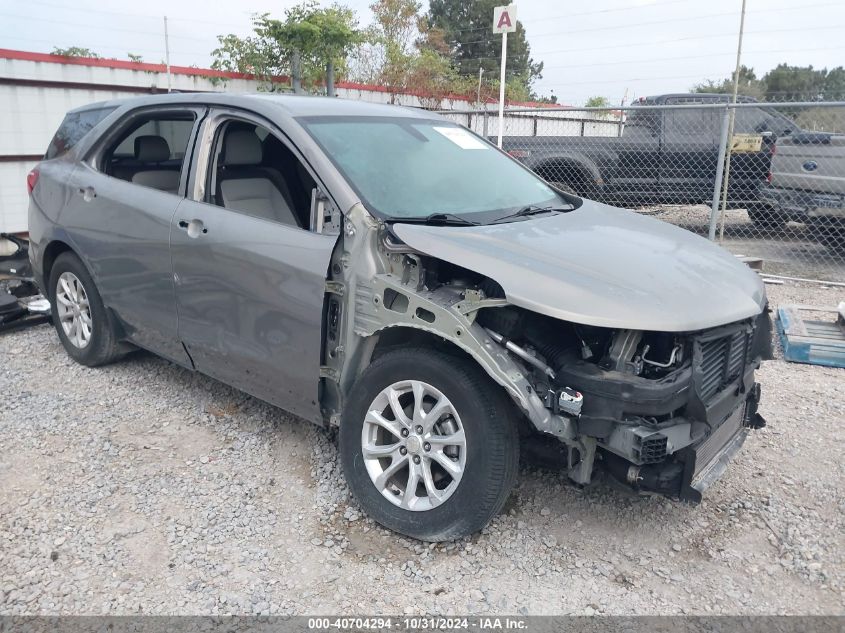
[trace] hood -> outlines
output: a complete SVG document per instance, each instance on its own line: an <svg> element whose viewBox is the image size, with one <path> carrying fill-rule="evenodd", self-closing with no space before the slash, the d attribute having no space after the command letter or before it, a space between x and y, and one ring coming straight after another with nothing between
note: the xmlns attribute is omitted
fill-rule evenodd
<svg viewBox="0 0 845 633"><path fill-rule="evenodd" d="M582 324L605 327L657 331L695 331L729 323L759 314L766 304L765 289L758 275L728 252L705 239L667 223L631 212L586 200L576 211L504 224L462 227L394 223L395 235L416 250L489 277L501 285L512 304L553 317Z"/></svg>

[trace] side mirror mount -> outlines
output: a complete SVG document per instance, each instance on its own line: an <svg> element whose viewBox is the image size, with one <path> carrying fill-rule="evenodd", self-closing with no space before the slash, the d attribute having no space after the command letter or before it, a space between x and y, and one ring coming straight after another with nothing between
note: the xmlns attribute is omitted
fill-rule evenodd
<svg viewBox="0 0 845 633"><path fill-rule="evenodd" d="M311 230L316 233L322 234L325 222L325 214L326 198L317 187L312 189L310 214L311 218Z"/></svg>
<svg viewBox="0 0 845 633"><path fill-rule="evenodd" d="M334 207L327 195L316 186L311 193L311 207L310 211L311 221L311 230L316 233L321 234L338 234L340 230L340 215Z"/></svg>

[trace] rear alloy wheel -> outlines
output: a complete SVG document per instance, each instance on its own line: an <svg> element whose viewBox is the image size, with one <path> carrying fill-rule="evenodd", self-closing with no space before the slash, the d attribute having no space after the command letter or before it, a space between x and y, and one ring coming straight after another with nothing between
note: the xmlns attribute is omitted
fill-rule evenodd
<svg viewBox="0 0 845 633"><path fill-rule="evenodd" d="M439 541L463 537L483 528L504 505L516 478L519 444L512 405L473 361L428 349L416 348L388 352L374 361L360 377L350 393L340 427L340 455L349 486L363 509L379 523L397 532L422 540Z"/></svg>
<svg viewBox="0 0 845 633"><path fill-rule="evenodd" d="M73 272L64 272L59 276L56 291L56 316L69 343L78 349L84 349L90 342L93 329L93 325L89 300L83 285Z"/></svg>
<svg viewBox="0 0 845 633"><path fill-rule="evenodd" d="M111 362L122 355L122 350L113 330L105 308L93 280L81 260L71 252L64 252L57 257L50 271L49 290L54 325L65 350L75 361L88 366L97 366Z"/></svg>

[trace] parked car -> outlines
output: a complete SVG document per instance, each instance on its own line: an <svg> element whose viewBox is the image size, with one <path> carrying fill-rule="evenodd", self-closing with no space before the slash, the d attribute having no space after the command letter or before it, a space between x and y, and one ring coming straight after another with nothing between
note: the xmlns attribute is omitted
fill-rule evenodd
<svg viewBox="0 0 845 633"><path fill-rule="evenodd" d="M828 133L806 132L782 138L776 143L769 182L761 191L761 201L770 207L768 227L774 229L781 228L786 221L791 220L806 223L816 237L830 246L845 247L845 135Z"/></svg>
<svg viewBox="0 0 845 633"><path fill-rule="evenodd" d="M347 481L363 509L383 525L407 535L437 542L478 531L503 507L516 477L520 434L540 434L566 447L566 473L576 484L588 484L599 467L632 488L695 501L722 471L749 431L763 423L757 412L760 390L753 374L770 351L770 324L764 287L757 275L716 245L668 224L557 191L487 141L436 115L421 111L333 99L262 95L174 94L100 103L68 113L42 163L29 175L31 256L34 274L52 303L57 334L70 357L87 366L104 365L137 346L232 385L317 424L339 426L339 449Z"/></svg>
<svg viewBox="0 0 845 633"><path fill-rule="evenodd" d="M717 168L722 125L722 110L697 106L727 103L731 96L720 94L671 94L642 98L629 112L619 137L575 136L509 137L503 138L503 148L551 183L573 193L610 203L634 207L652 204L711 204ZM728 193L729 204L741 208L750 208L754 219L767 216L767 208L758 209L758 190L765 182L770 168L771 146L777 136L791 133L798 128L790 119L769 108L746 107L737 109L735 117L736 134L760 135L759 151L734 154L732 161ZM755 103L753 98L740 96L739 103Z"/></svg>

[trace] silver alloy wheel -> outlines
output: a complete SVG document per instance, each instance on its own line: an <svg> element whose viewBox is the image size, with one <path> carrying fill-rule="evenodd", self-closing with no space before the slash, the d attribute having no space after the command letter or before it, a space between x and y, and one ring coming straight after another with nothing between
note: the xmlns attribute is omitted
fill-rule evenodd
<svg viewBox="0 0 845 633"><path fill-rule="evenodd" d="M382 495L395 505L411 511L427 511L442 504L454 494L466 468L466 438L460 417L449 399L433 386L421 381L407 380L394 383L380 392L368 408L362 431L362 451L366 468L373 483Z"/></svg>
<svg viewBox="0 0 845 633"><path fill-rule="evenodd" d="M64 272L59 276L56 289L56 306L59 320L65 335L72 345L80 349L84 348L90 343L93 325L90 306L86 292L81 281L72 272Z"/></svg>

